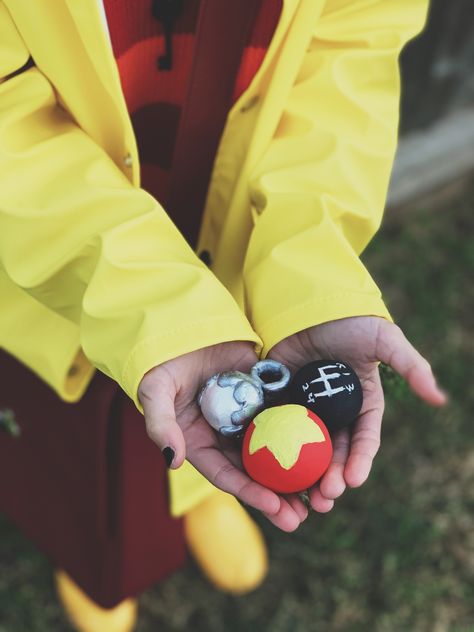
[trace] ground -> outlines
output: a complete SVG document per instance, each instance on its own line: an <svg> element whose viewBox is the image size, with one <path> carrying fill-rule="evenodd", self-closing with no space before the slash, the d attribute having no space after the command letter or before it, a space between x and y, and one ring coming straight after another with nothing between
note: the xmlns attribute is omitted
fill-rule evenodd
<svg viewBox="0 0 474 632"><path fill-rule="evenodd" d="M193 564L141 596L138 632L169 632L189 630L196 632L419 632L474 632L474 531L471 524L474 507L474 389L472 313L474 306L474 240L473 190L435 210L426 204L399 217L394 211L363 257L380 285L392 314L410 339L430 359L442 385L450 394L450 406L437 412L418 402L394 376L386 372L387 411L384 420L382 446L369 481L361 489L348 491L327 516L313 514L295 534L283 534L258 517L270 547L271 564L269 577L261 589L243 599L221 595L208 586ZM55 599L50 564L5 518L0 518L0 632L66 632L70 630Z"/></svg>

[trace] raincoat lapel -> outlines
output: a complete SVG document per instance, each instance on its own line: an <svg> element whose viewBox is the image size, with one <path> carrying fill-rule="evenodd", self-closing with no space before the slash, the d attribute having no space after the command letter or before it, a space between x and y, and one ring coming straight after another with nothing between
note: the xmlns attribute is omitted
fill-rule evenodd
<svg viewBox="0 0 474 632"><path fill-rule="evenodd" d="M114 100L119 103L123 102L119 75L111 46L105 29L97 0L63 0L65 3L82 41L86 52L101 82Z"/></svg>

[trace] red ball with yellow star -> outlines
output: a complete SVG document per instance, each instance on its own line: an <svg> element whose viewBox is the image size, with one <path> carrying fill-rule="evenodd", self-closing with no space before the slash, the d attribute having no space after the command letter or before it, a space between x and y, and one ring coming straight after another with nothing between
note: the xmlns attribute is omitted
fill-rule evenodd
<svg viewBox="0 0 474 632"><path fill-rule="evenodd" d="M256 416L247 429L243 440L242 455L244 468L253 480L278 493L289 493L303 491L315 484L322 476L330 464L333 451L329 433L324 423L315 413L301 405L289 404L266 409Z"/></svg>

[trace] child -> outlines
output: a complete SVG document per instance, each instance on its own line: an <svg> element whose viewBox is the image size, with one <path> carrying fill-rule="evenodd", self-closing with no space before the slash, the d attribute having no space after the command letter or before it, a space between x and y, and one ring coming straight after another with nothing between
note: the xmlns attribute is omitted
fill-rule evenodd
<svg viewBox="0 0 474 632"><path fill-rule="evenodd" d="M379 360L391 364L423 399L437 406L445 401L426 363L391 322L378 290L358 257L380 224L396 142L399 90L397 57L404 43L422 28L427 1L265 0L252 4L221 130L207 170L195 159L191 169L182 169L178 160L209 155L208 130L194 150L182 151L191 132L199 137L199 126L185 107L197 89L192 82L209 41L199 29L221 36L222 55L208 55L210 77L215 77L236 32L243 4L213 0L174 2L107 2L66 0L57 3L4 0L0 5L0 95L0 282L3 298L0 325L2 347L31 369L64 400L80 401L97 368L121 386L144 414L148 435L162 450L170 471L172 515L185 515L185 533L190 548L212 581L227 591L242 592L256 586L265 576L266 556L262 537L239 504L207 481L263 512L278 528L292 532L308 514L298 496L281 497L246 478L234 449L221 445L200 416L194 401L198 385L216 371L234 368L246 370L261 356L275 357L294 368L322 355L345 358L362 375L365 405L351 438L343 431L336 439L333 465L309 497L315 511L328 511L345 487L363 484L379 444L383 397L376 367ZM133 626L135 603L129 599L107 614L95 607L65 573L58 573L58 589L78 630L121 630ZM6 330L14 317L15 336ZM208 91L209 107L215 104L214 93ZM192 168L201 174L196 187Z"/></svg>

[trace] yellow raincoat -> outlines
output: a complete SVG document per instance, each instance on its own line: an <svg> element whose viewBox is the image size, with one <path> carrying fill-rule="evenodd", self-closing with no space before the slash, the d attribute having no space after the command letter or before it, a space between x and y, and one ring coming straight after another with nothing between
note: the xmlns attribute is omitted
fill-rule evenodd
<svg viewBox="0 0 474 632"><path fill-rule="evenodd" d="M171 358L211 344L231 340L252 340L263 357L279 340L306 327L342 317L370 314L389 317L378 289L358 258L380 224L396 143L399 103L398 52L423 27L428 0L284 0L282 15L264 62L250 86L230 111L213 170L198 247L211 252L211 272L186 243L157 201L141 189L136 145L113 54L95 0L0 0L0 345L32 369L66 401L78 401L97 367L118 382L137 404L137 387L146 370ZM184 472L177 471L173 490L180 492L179 513L206 492ZM36 66L9 79L9 75L22 67L31 54Z"/></svg>

